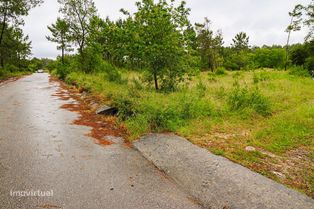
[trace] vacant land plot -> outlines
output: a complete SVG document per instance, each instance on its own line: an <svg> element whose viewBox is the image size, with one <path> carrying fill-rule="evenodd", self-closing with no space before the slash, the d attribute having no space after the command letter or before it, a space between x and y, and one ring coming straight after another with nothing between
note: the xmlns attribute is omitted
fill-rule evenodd
<svg viewBox="0 0 314 209"><path fill-rule="evenodd" d="M105 74L94 74L72 73L67 76L67 82L75 85L82 89L95 95L106 103L111 103L120 109L119 120L129 131L128 139L133 140L148 132L164 132L171 131L187 138L192 142L218 155L224 156L251 169L314 197L314 139L314 82L310 77L298 76L292 74L287 71L265 70L237 72L202 73L183 85L175 92L166 93L156 92L148 86L143 86L138 73L122 73L122 78L117 82L109 82Z"/></svg>

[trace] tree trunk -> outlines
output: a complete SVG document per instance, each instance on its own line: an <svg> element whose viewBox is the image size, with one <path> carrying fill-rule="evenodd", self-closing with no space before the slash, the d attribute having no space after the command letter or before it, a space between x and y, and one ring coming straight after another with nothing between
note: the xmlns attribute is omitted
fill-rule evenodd
<svg viewBox="0 0 314 209"><path fill-rule="evenodd" d="M64 47L62 47L62 63L64 66Z"/></svg>
<svg viewBox="0 0 314 209"><path fill-rule="evenodd" d="M4 34L5 28L6 30L6 24L7 14L6 12L8 11L5 11L2 23L2 26L0 38L0 51L1 49L0 53L1 52L0 56L1 58L0 57L1 61L1 67L4 67L4 63L2 51L2 42Z"/></svg>
<svg viewBox="0 0 314 209"><path fill-rule="evenodd" d="M1 53L0 61L1 67L4 67L4 60L2 56L2 55Z"/></svg>
<svg viewBox="0 0 314 209"><path fill-rule="evenodd" d="M158 73L154 72L154 77L155 89L158 90L159 90L158 81L157 74Z"/></svg>
<svg viewBox="0 0 314 209"><path fill-rule="evenodd" d="M81 67L83 71L86 72L86 69L83 69L84 67L84 62L85 58L83 50L83 45L80 45L79 47L79 51L80 61Z"/></svg>
<svg viewBox="0 0 314 209"><path fill-rule="evenodd" d="M289 30L288 33L287 43L286 47L286 51L285 66L285 71L287 70L288 60L289 55L288 57L289 54L289 45L291 33L291 30ZM293 21L293 17L292 16L290 25L292 25Z"/></svg>

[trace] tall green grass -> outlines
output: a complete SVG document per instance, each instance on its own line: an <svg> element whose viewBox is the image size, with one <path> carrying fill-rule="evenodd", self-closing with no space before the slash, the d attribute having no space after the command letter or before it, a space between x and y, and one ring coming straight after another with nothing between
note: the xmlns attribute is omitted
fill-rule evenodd
<svg viewBox="0 0 314 209"><path fill-rule="evenodd" d="M194 143L207 148L216 154L225 156L234 161L251 168L265 175L272 177L273 164L277 164L277 159L290 160L289 151L307 153L304 159L308 162L307 158L314 159L314 82L310 76L288 71L266 69L253 71L226 72L212 73L204 72L194 78L189 82L181 85L176 92L155 92L152 87L142 82L140 73L122 70L118 70L118 76L104 72L88 74L78 71L71 72L66 75L66 81L70 84L74 83L92 94L100 95L105 98L103 102L119 108L119 121L126 126L130 134L129 139L133 140L149 132L165 132L170 131L186 137ZM313 172L304 165L298 165L295 170L289 171L294 177L294 172L302 171L302 175L298 177L304 185L312 185L311 177ZM256 152L249 152L245 150L245 146L255 146ZM266 151L276 154L274 158L267 155L262 151ZM295 180L287 174L287 181L292 182ZM300 188L310 193L311 189Z"/></svg>
<svg viewBox="0 0 314 209"><path fill-rule="evenodd" d="M135 138L148 132L158 132L167 131L178 132L182 131L188 133L187 128L194 132L193 124L197 121L216 121L223 117L238 115L244 115L248 118L258 115L265 117L271 115L271 103L267 97L256 87L249 88L243 85L232 85L228 88L221 87L215 92L208 86L208 82L199 80L199 82L188 88L182 88L176 92L167 93L161 92L157 92L140 84L138 80L134 79L128 82L121 79L117 81L112 81L107 73L86 74L79 72L73 72L67 75L66 81L69 83L76 83L92 93L101 94L107 99L107 101L119 109L119 117L121 122L125 123L131 134L131 138ZM219 79L224 79L225 74L221 74ZM211 130L203 130L208 132ZM209 125L204 126L209 128Z"/></svg>

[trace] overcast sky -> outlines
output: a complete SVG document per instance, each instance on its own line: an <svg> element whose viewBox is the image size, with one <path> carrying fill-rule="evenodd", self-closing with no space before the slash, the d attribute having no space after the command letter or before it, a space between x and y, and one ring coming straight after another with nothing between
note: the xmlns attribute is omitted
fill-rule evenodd
<svg viewBox="0 0 314 209"><path fill-rule="evenodd" d="M214 30L222 29L226 45L230 44L233 38L238 32L243 31L247 33L250 37L250 45L259 45L268 44L266 45L279 44L284 45L286 41L287 35L284 31L290 20L288 12L293 9L295 5L299 3L307 5L312 0L186 0L188 5L191 9L190 21L195 22L203 22L204 17L208 17L212 22L212 26ZM59 53L56 49L56 45L47 41L45 36L50 34L46 26L53 23L59 15L58 10L59 6L56 0L45 0L44 4L32 10L26 19L24 28L25 34L29 35L32 42L33 55L37 57L45 57L52 58L56 57ZM108 16L114 20L122 16L119 10L123 8L133 11L135 10L135 5L136 0L95 0L99 15L102 17ZM291 43L303 42L306 31L292 33Z"/></svg>

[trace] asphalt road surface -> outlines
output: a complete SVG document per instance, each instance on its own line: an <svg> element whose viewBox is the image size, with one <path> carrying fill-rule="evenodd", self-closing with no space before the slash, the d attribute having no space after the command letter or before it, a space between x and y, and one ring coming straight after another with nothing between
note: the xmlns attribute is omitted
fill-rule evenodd
<svg viewBox="0 0 314 209"><path fill-rule="evenodd" d="M28 209L39 208L90 209L150 209L161 208L165 209L178 208L202 208L175 184L143 157L139 152L121 145L115 144L105 147L97 145L85 135L89 128L70 124L79 115L59 107L70 102L60 100L52 95L57 91L58 84L49 82L49 74L34 74L4 85L0 85L0 208L7 209L23 208Z"/></svg>

